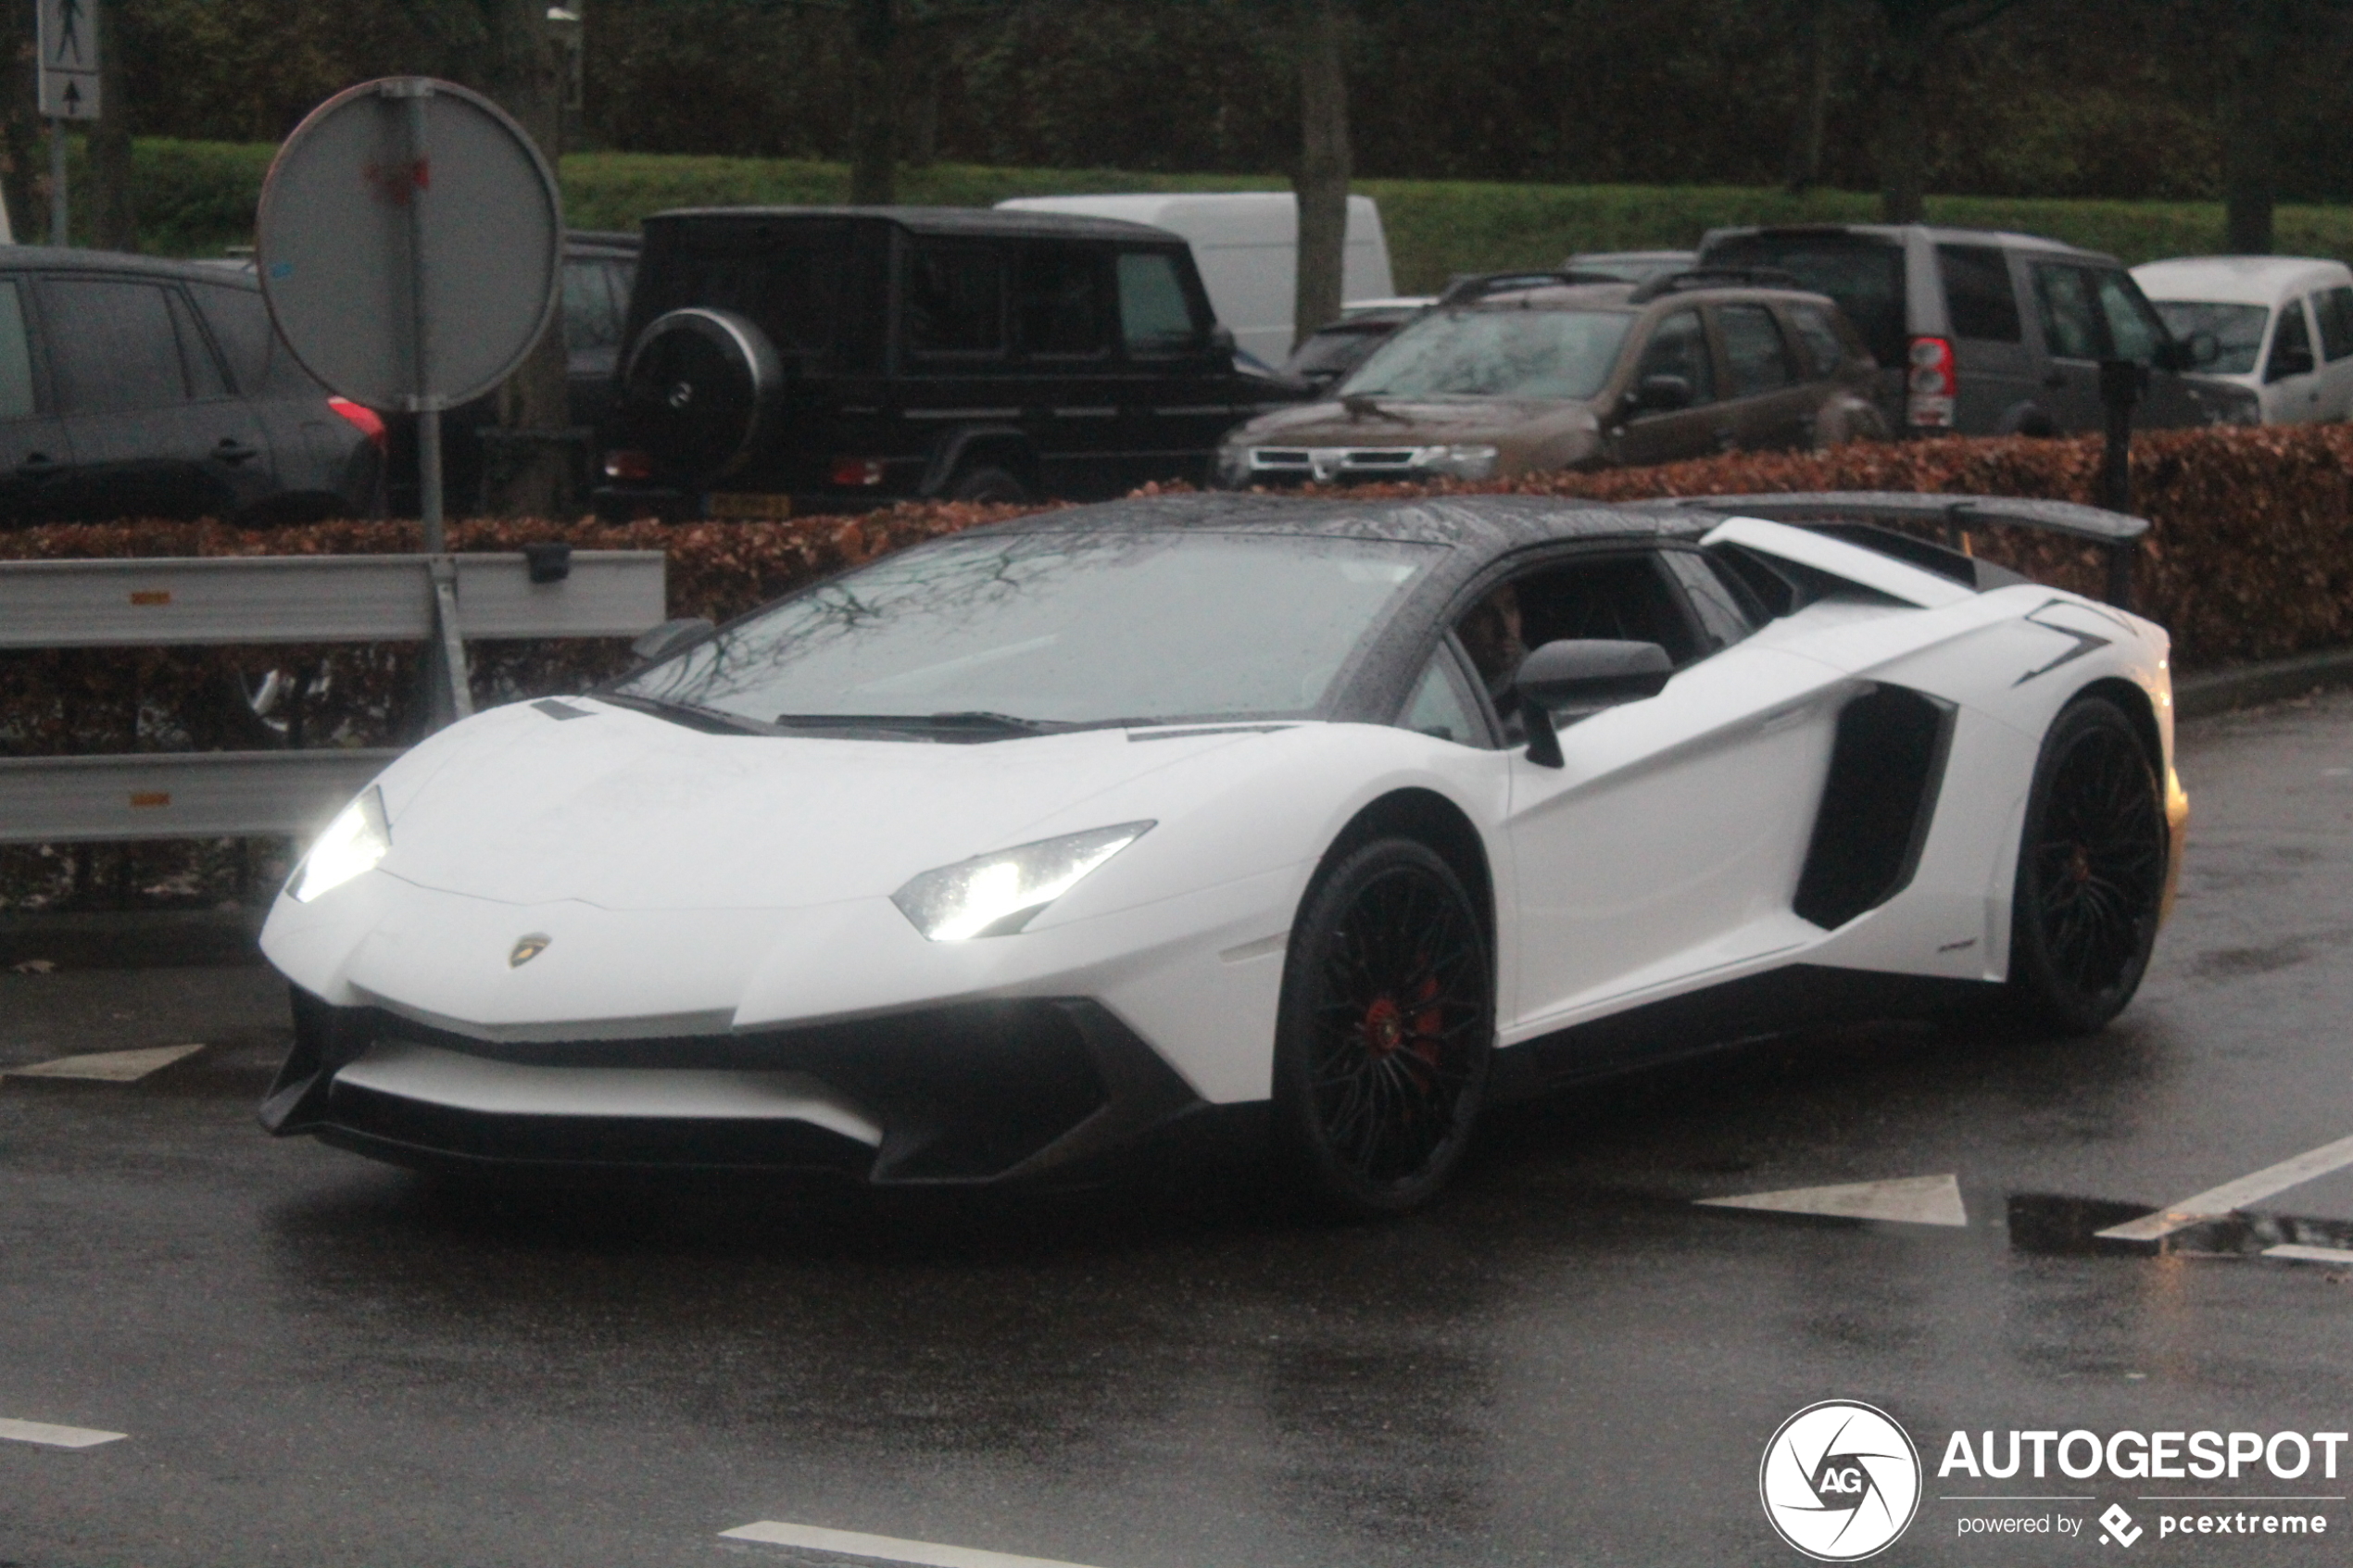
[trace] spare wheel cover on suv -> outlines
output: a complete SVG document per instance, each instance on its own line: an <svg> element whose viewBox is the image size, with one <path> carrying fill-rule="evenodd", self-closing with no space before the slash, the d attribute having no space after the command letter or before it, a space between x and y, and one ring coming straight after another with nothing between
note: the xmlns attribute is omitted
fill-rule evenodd
<svg viewBox="0 0 2353 1568"><path fill-rule="evenodd" d="M740 470L761 444L782 401L783 370L769 337L753 321L733 311L690 307L671 311L650 321L632 350L623 375L622 391L627 421L662 475L683 483L708 483Z"/></svg>

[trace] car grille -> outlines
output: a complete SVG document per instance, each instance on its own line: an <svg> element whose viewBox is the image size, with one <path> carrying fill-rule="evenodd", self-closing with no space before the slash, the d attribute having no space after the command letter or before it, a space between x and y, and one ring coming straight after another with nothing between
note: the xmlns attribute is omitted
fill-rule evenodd
<svg viewBox="0 0 2353 1568"><path fill-rule="evenodd" d="M1357 483L1409 477L1428 462L1431 449L1418 446L1383 447L1298 447L1263 446L1248 448L1250 482L1259 483Z"/></svg>

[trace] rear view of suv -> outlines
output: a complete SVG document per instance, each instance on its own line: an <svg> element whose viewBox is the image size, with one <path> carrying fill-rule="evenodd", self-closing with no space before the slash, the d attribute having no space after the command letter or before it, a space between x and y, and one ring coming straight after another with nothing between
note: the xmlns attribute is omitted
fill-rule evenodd
<svg viewBox="0 0 2353 1568"><path fill-rule="evenodd" d="M2059 434L2103 429L2099 360L2136 360L2150 370L2133 421L2144 429L2251 420L2240 389L2182 374L2194 367L2192 349L2175 340L2121 265L2113 257L2025 234L1924 226L1826 225L1712 230L1702 243L1703 266L1776 268L1838 301L1883 368L1878 398L1891 423L1909 433Z"/></svg>
<svg viewBox="0 0 2353 1568"><path fill-rule="evenodd" d="M1203 481L1218 437L1233 424L1307 389L1237 370L1232 335L1216 325L1185 240L1159 229L1123 221L1040 212L911 207L690 209L651 217L624 337L618 412L608 433L598 509L610 516L774 518L923 496L981 500L1113 496L1151 480Z"/></svg>

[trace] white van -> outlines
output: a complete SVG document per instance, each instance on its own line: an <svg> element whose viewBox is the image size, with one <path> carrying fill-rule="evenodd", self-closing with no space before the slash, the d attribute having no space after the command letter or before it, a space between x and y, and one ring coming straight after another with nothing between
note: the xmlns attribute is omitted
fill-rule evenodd
<svg viewBox="0 0 2353 1568"><path fill-rule="evenodd" d="M2264 424L2353 419L2353 270L2338 260L2305 257L2225 256L2165 259L2133 268L2133 278L2179 340L2198 332L2211 333L2221 344L2221 357L2199 372L2242 384L2259 395Z"/></svg>
<svg viewBox="0 0 2353 1568"><path fill-rule="evenodd" d="M1216 317L1235 333L1239 345L1270 365L1282 365L1291 351L1295 324L1297 211L1295 195L1282 192L1150 194L1019 198L1000 202L1000 207L1112 218L1148 224L1177 233L1189 242ZM1353 194L1349 199L1342 284L1343 303L1390 296L1396 293L1383 227L1373 197Z"/></svg>

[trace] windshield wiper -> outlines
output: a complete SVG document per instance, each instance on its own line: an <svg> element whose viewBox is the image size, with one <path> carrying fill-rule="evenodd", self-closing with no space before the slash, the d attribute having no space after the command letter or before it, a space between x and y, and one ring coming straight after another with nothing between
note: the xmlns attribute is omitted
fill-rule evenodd
<svg viewBox="0 0 2353 1568"><path fill-rule="evenodd" d="M631 708L711 732L774 735L776 729L756 719L678 699L602 691L592 694L598 699Z"/></svg>
<svg viewBox="0 0 2353 1568"><path fill-rule="evenodd" d="M960 710L925 714L782 714L773 721L781 729L849 729L910 731L945 734L954 738L984 740L1060 733L1073 725L984 710Z"/></svg>

